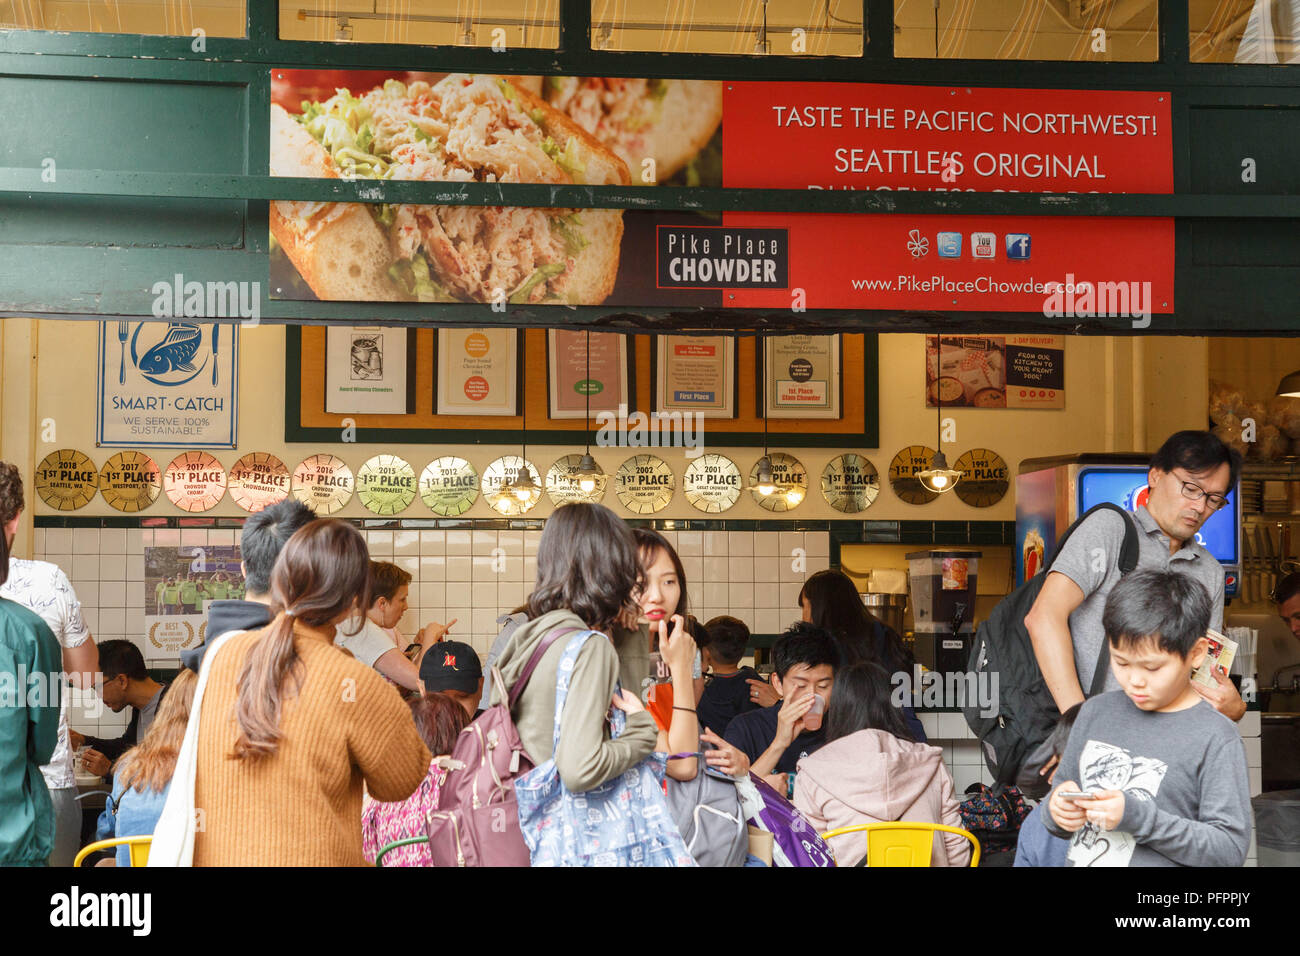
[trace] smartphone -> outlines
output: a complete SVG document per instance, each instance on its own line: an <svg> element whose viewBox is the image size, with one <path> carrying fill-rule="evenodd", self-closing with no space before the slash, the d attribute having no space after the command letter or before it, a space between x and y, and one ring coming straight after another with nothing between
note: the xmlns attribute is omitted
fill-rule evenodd
<svg viewBox="0 0 1300 956"><path fill-rule="evenodd" d="M1081 800L1093 800L1097 799L1097 794L1093 793L1076 791L1063 791L1059 793L1061 799L1076 801Z"/></svg>
<svg viewBox="0 0 1300 956"><path fill-rule="evenodd" d="M403 652L404 656L408 658L408 660L414 661L420 652L422 646L419 642L415 642L408 645Z"/></svg>

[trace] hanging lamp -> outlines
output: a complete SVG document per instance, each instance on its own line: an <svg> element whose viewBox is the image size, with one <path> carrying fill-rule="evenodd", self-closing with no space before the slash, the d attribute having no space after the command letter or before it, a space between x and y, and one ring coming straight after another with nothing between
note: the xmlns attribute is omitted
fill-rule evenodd
<svg viewBox="0 0 1300 956"><path fill-rule="evenodd" d="M1293 397L1300 398L1300 371L1293 371L1282 378L1274 395L1281 397Z"/></svg>
<svg viewBox="0 0 1300 956"><path fill-rule="evenodd" d="M765 355L765 337L761 332L757 338L760 352L759 365L764 374L762 402L763 427L764 431L763 454L757 464L757 476L749 487L765 497L769 496L776 492L777 485L774 479L772 464L768 448L768 420L766 403L767 391Z"/></svg>
<svg viewBox="0 0 1300 956"><path fill-rule="evenodd" d="M602 480L606 478L592 456L590 450L590 400L591 388L590 365L590 329L586 333L586 368L584 386L584 392L586 404L586 443L585 452L576 468L570 470L570 477L577 481L580 491L584 494L592 494Z"/></svg>
<svg viewBox="0 0 1300 956"><path fill-rule="evenodd" d="M937 424L936 449L928 468L917 473L916 477L927 490L937 493L943 493L952 489L962 476L963 472L950 468L945 455L941 450L942 438L942 390L936 387L935 394ZM936 383L942 368L941 357L941 338L936 334Z"/></svg>

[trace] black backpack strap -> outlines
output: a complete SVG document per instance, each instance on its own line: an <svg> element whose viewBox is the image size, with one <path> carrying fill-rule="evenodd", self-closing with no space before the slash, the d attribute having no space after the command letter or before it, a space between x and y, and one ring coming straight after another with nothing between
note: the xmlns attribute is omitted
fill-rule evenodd
<svg viewBox="0 0 1300 956"><path fill-rule="evenodd" d="M1071 531L1094 513L1103 509L1116 511L1123 517L1125 524L1125 532L1118 563L1118 568L1122 576L1132 571L1137 565L1139 553L1139 542L1137 525L1131 513L1115 504L1106 502L1096 505L1091 509L1070 529ZM1094 697L1100 694L1104 688L1109 662L1109 641L1103 633L1098 660L1094 672L1088 697Z"/></svg>
<svg viewBox="0 0 1300 956"><path fill-rule="evenodd" d="M1044 568L1044 572L1050 572L1051 565L1060 554L1072 534L1093 515L1101 511L1115 511L1125 520L1125 532L1118 564L1121 574L1127 573L1136 567L1139 551L1139 544L1136 524L1131 513L1118 505L1110 502L1102 502L1092 507L1068 528L1057 543L1051 562Z"/></svg>

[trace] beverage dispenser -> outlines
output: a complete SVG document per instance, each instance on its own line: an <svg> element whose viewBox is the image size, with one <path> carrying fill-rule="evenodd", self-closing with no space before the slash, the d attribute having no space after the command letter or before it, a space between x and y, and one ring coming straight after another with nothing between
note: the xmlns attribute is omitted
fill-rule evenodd
<svg viewBox="0 0 1300 956"><path fill-rule="evenodd" d="M935 672L965 672L974 631L974 617L978 566L982 551L942 549L909 553L905 556L909 562L915 643L915 655L918 662Z"/></svg>

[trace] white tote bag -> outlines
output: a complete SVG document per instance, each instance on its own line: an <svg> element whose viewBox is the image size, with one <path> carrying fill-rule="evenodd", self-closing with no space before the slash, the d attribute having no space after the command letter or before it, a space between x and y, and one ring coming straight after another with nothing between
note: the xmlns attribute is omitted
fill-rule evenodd
<svg viewBox="0 0 1300 956"><path fill-rule="evenodd" d="M147 864L151 867L183 867L192 865L196 827L195 793L200 715L205 688L217 653L228 639L247 631L231 631L217 637L203 657L194 694L191 712L164 807L155 827Z"/></svg>

